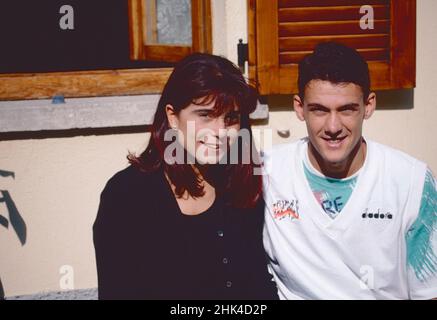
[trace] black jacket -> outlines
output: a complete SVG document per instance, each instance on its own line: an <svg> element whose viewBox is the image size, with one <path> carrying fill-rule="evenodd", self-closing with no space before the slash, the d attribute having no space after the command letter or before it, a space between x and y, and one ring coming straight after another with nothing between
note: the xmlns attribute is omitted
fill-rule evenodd
<svg viewBox="0 0 437 320"><path fill-rule="evenodd" d="M236 209L225 205L218 198L210 209L198 216L192 217L182 215L162 169L153 173L145 174L131 166L113 176L108 182L102 193L98 214L93 227L98 277L98 290L100 299L277 299L276 288L267 270L267 263L262 243L263 213L263 201L255 209Z"/></svg>

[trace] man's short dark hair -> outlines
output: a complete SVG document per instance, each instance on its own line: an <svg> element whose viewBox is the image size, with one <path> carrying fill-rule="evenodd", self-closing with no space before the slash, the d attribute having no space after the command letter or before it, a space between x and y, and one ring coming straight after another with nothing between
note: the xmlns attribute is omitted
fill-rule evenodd
<svg viewBox="0 0 437 320"><path fill-rule="evenodd" d="M335 42L325 42L317 45L313 53L307 56L299 63L298 82L299 95L303 100L305 88L311 80L321 80L328 81L335 84L348 83L354 83L362 88L364 101L368 98L370 91L370 78L368 64L356 50Z"/></svg>

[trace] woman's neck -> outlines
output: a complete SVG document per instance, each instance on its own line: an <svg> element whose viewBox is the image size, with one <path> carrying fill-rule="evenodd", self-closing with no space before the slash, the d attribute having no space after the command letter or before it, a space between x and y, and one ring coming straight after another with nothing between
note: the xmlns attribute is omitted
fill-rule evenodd
<svg viewBox="0 0 437 320"><path fill-rule="evenodd" d="M199 168L193 166L193 170L197 175L199 179L200 183L203 188L203 195L198 197L192 197L186 189L181 196L177 195L176 191L176 187L171 181L166 173L165 176L167 180L170 185L180 210L183 215L192 216L201 214L211 207L214 202L216 198L216 191L214 187L206 180L199 169Z"/></svg>

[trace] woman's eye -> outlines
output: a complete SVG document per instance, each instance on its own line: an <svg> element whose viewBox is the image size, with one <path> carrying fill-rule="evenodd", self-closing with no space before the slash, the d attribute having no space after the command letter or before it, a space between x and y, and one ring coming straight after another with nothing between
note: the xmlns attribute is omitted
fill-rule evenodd
<svg viewBox="0 0 437 320"><path fill-rule="evenodd" d="M228 115L225 119L226 123L229 124L234 124L239 122L240 118L239 114L230 114L232 115Z"/></svg>

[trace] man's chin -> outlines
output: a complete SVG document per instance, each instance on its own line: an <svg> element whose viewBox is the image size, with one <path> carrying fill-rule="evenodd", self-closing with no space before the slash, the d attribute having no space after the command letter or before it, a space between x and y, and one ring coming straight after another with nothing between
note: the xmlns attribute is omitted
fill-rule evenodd
<svg viewBox="0 0 437 320"><path fill-rule="evenodd" d="M327 152L321 155L321 156L324 166L333 167L337 167L342 165L345 161L345 157L343 153L339 154L334 154L331 152Z"/></svg>

